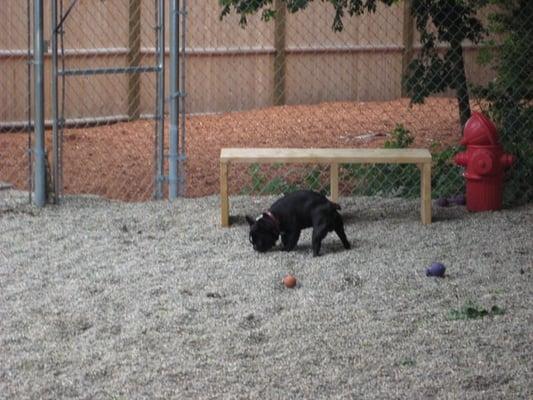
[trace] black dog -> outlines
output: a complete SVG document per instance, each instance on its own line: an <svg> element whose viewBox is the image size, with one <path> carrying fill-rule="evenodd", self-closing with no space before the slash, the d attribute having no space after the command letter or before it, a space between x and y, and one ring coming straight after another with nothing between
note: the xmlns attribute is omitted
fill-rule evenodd
<svg viewBox="0 0 533 400"><path fill-rule="evenodd" d="M277 200L268 211L256 218L247 215L246 219L250 226L249 238L255 250L264 252L272 248L276 243L280 235L284 251L290 251L294 249L299 239L302 229L313 227L312 240L313 256L319 256L322 241L328 232L335 231L341 240L345 248L349 249L350 245L346 237L342 218L338 211L341 206L330 201L324 196L316 192L306 190L290 193Z"/></svg>

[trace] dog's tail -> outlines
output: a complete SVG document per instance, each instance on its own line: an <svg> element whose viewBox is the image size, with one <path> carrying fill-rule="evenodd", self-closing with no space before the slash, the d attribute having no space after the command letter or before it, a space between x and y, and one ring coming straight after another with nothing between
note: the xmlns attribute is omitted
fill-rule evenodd
<svg viewBox="0 0 533 400"><path fill-rule="evenodd" d="M334 202L330 201L331 206L336 210L340 210L341 208L342 207L338 204Z"/></svg>

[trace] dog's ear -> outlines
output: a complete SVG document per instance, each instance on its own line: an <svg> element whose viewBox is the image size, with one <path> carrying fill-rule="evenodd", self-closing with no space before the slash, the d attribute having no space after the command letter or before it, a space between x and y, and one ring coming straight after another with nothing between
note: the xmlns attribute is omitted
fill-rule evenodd
<svg viewBox="0 0 533 400"><path fill-rule="evenodd" d="M254 224L256 221L256 219L248 215L246 215L245 218L248 223L250 226L254 225Z"/></svg>

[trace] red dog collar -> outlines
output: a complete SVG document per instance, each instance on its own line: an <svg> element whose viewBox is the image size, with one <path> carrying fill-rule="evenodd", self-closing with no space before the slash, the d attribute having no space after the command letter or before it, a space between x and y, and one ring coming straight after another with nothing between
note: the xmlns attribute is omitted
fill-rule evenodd
<svg viewBox="0 0 533 400"><path fill-rule="evenodd" d="M263 214L266 214L274 223L278 231L280 231L280 224L279 220L275 217L273 213L269 211L267 211Z"/></svg>

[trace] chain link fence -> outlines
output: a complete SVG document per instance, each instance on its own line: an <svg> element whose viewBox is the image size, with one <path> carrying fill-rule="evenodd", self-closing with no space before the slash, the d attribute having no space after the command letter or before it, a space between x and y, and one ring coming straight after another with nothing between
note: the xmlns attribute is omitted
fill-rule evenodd
<svg viewBox="0 0 533 400"><path fill-rule="evenodd" d="M222 0L217 4L209 0L181 1L179 41L181 49L180 90L186 94L179 123L187 134L186 151L186 197L218 194L218 156L221 147L424 147L433 152L433 197L449 197L464 191L463 169L453 164L452 156L458 151L464 122L471 111L484 111L497 123L505 149L518 157L518 163L508 171L505 187L507 205L532 200L532 108L533 12L528 1L496 2L490 6L478 1L444 2L427 0L362 2L351 17L348 8L340 20L331 2ZM58 81L60 126L63 130L62 187L65 193L91 193L129 201L147 200L156 193L157 177L157 124L168 125L168 120L157 122L157 72L62 75ZM153 0L86 1L77 2L70 10L58 34L58 70L110 69L120 67L148 67L156 65L158 2ZM1 180L27 190L26 135L8 133L26 126L29 92L27 78L7 79L3 73L0 82L2 91L1 114ZM328 192L328 171L317 165L238 165L230 169L231 194L278 194L301 186ZM411 166L343 165L340 171L340 195L419 196L419 171ZM23 1L5 0L1 18L10 22L0 27L1 69L11 68L24 76L27 61L26 20ZM6 148L16 142L23 153L6 165ZM73 2L65 1L58 14L64 16ZM19 57L8 56L15 50Z"/></svg>
<svg viewBox="0 0 533 400"><path fill-rule="evenodd" d="M31 46L31 14L29 2L21 1L5 0L0 7L0 63L0 191L13 187L30 192L31 184L31 169L30 154L28 150L31 146L31 92L32 82L30 61L32 56L29 50Z"/></svg>
<svg viewBox="0 0 533 400"><path fill-rule="evenodd" d="M473 111L486 112L499 126L503 147L517 156L518 162L506 173L505 200L507 205L530 201L532 197L531 108L531 45L533 13L528 2L487 2L393 1L341 2L222 0L223 23L214 22L220 13L205 14L200 4L191 8L191 16L213 18L206 33L197 32L198 39L189 42L192 57L195 48L207 47L215 36L218 50L209 58L198 51L196 57L205 59L204 68L224 80L219 85L212 81L202 109L229 114L220 119L231 126L227 128L221 123L216 132L224 132L225 145L283 147L420 147L429 148L433 155L433 197L453 198L464 191L463 169L454 164L453 157L458 151L464 124ZM308 187L327 192L327 172L315 166L273 166L235 166L229 176L236 181L234 192L280 193L295 187ZM345 165L341 170L341 195L368 195L417 196L419 174L414 166ZM513 96L514 120L505 122L496 103ZM516 53L518 37L523 55L516 54L507 63L508 71L503 69L508 52ZM499 99L485 91L494 86L500 88ZM521 79L504 82L510 71ZM233 112L237 109L254 111ZM300 178L293 178L297 170Z"/></svg>

